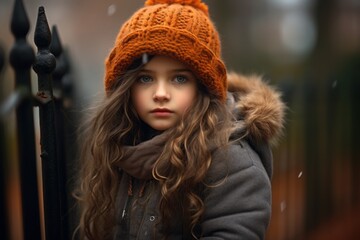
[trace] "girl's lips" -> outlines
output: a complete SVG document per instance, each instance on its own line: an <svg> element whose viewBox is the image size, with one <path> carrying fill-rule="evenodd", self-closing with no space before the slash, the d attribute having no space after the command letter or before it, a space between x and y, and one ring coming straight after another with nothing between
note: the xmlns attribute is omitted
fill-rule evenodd
<svg viewBox="0 0 360 240"><path fill-rule="evenodd" d="M153 110L152 109L151 113L158 117L167 117L171 115L174 112L168 109L162 108L158 108Z"/></svg>
<svg viewBox="0 0 360 240"><path fill-rule="evenodd" d="M172 113L172 111L168 109L164 108L158 108L154 109L150 112L153 113Z"/></svg>

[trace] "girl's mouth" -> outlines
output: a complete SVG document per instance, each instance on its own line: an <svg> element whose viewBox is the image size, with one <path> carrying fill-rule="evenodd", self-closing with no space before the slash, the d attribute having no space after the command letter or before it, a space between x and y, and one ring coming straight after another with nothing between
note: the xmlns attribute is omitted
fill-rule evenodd
<svg viewBox="0 0 360 240"><path fill-rule="evenodd" d="M169 116L174 112L166 108L157 108L150 111L152 112L149 112L155 115L155 116L162 117L167 117Z"/></svg>

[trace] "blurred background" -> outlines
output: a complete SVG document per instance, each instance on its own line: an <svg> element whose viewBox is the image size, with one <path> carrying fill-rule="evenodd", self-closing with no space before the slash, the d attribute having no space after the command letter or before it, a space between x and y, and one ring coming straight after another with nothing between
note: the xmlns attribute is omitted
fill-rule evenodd
<svg viewBox="0 0 360 240"><path fill-rule="evenodd" d="M283 93L283 100L287 103L286 129L282 138L274 148L273 205L272 218L267 235L268 240L333 239L353 240L360 239L360 51L360 0L207 0L212 18L216 24L222 40L222 53L228 69L246 74L258 73ZM33 39L38 6L44 6L49 24L57 26L63 46L71 62L71 79L75 96L68 106L71 113L78 116L103 94L104 60L112 47L120 26L137 9L143 5L144 0L99 0L26 0L24 3L30 23L28 42L35 48ZM1 159L3 186L2 199L5 205L7 224L10 230L10 239L22 239L19 176L16 148L15 115L12 111L4 118L3 141L6 157ZM15 41L9 29L14 0L0 0L0 53L5 56L3 69L0 73L0 103L8 98L14 87L14 74L9 63L9 53ZM78 125L79 121L74 121L74 126ZM39 121L35 118L36 127Z"/></svg>

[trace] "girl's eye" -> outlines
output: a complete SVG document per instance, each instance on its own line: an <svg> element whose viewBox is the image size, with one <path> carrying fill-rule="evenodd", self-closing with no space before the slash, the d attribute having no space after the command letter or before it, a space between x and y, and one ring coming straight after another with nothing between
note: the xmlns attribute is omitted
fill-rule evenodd
<svg viewBox="0 0 360 240"><path fill-rule="evenodd" d="M183 76L179 75L181 76L176 76L174 80L176 83L182 84L187 82L188 80L186 76Z"/></svg>
<svg viewBox="0 0 360 240"><path fill-rule="evenodd" d="M143 83L147 83L152 82L152 77L145 75L141 76L138 77L138 82Z"/></svg>

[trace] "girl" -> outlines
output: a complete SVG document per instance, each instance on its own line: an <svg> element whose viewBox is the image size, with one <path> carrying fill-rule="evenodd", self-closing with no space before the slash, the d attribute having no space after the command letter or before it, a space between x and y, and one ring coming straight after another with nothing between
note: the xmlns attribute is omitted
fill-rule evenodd
<svg viewBox="0 0 360 240"><path fill-rule="evenodd" d="M250 79L234 74L228 75L220 56L220 43L218 33L209 18L207 6L199 0L149 0L121 28L114 47L106 61L105 87L106 97L88 123L82 156L83 169L78 197L81 208L80 234L83 239L263 239L270 219L272 158L268 142L279 134L283 120L283 106L278 93L267 86L257 77Z"/></svg>

